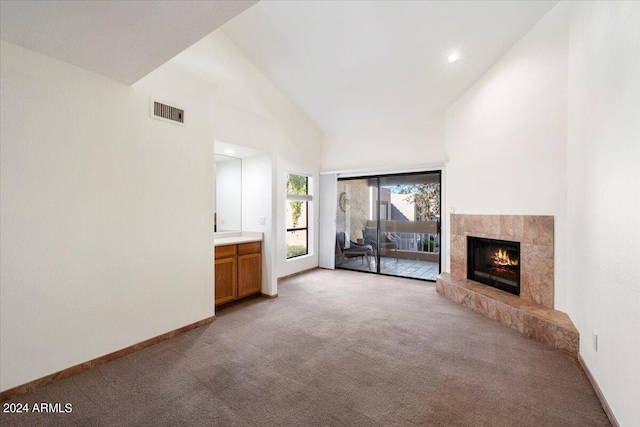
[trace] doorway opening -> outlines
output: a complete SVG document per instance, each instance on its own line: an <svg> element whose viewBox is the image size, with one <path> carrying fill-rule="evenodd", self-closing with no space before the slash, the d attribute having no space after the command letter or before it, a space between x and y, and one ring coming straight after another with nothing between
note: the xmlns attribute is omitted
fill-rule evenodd
<svg viewBox="0 0 640 427"><path fill-rule="evenodd" d="M338 179L337 187L336 232L336 268L434 281L441 270L441 220L441 171L424 172L382 175Z"/></svg>

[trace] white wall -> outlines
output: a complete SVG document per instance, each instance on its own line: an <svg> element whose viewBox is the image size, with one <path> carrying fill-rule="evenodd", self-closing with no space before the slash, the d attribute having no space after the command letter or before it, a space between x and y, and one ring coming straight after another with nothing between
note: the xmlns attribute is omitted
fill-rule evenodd
<svg viewBox="0 0 640 427"><path fill-rule="evenodd" d="M271 155L264 154L243 159L242 176L242 222L244 231L255 231L264 233L262 267L263 265L262 284L262 294L273 295L277 293L276 256L277 250L275 244L276 240L274 234L277 229L274 225L273 208L273 167ZM266 221L261 225L261 217Z"/></svg>
<svg viewBox="0 0 640 427"><path fill-rule="evenodd" d="M456 213L473 214L501 214L554 215L555 222L555 309L566 310L567 192L566 181L567 53L567 22L566 5L561 4L553 9L458 100L446 113L446 147L449 160L446 174L447 186L445 206L446 248L449 248L449 215L454 207ZM449 256L446 252L444 271L449 271Z"/></svg>
<svg viewBox="0 0 640 427"><path fill-rule="evenodd" d="M213 315L213 133L211 123L213 87L168 67L134 88L2 41L1 48L1 193L0 320L1 390L7 389L120 349ZM183 127L149 118L149 99L144 90L187 109L187 126Z"/></svg>
<svg viewBox="0 0 640 427"><path fill-rule="evenodd" d="M268 256L284 245L285 176L288 169L318 176L320 168L320 131L230 42L220 30L192 47L197 58L178 56L131 87L7 43L2 42L1 205L1 386L4 390L103 355L213 315L213 276L214 140L221 140L272 153L272 203L265 234ZM185 128L149 118L149 95L187 109ZM271 283L265 293L277 293L277 276L317 265L317 247L311 256L285 265L286 259L270 259L266 276ZM198 69L203 63L212 66L206 70Z"/></svg>
<svg viewBox="0 0 640 427"><path fill-rule="evenodd" d="M242 170L243 166L241 158L215 162L215 207L217 215L217 231L231 231L242 230Z"/></svg>
<svg viewBox="0 0 640 427"><path fill-rule="evenodd" d="M572 7L569 44L568 153L568 262L569 304L573 319L581 334L580 353L594 376L621 426L640 426L640 122L640 2L573 2ZM592 334L595 330L598 335L598 352L592 346Z"/></svg>
<svg viewBox="0 0 640 427"><path fill-rule="evenodd" d="M402 167L409 165L442 163L445 159L444 133L445 127L444 114L441 114L400 123L382 123L338 133L325 134L323 138L322 164L323 170L343 170L381 168L387 169L394 166Z"/></svg>
<svg viewBox="0 0 640 427"><path fill-rule="evenodd" d="M222 31L218 30L174 58L171 63L185 71L215 85L217 89L214 107L215 133L218 140L268 153L273 156L272 170L274 188L271 218L276 218L276 228L273 233L274 242L265 242L269 245L273 244L276 278L318 266L318 232L317 221L319 213L318 204L313 202L313 231L309 241L314 242L310 256L287 261L285 237L286 227L284 219L286 202L286 173L291 172L307 174L314 178L313 194L317 195L321 160L321 132L296 105L291 102L233 43ZM275 283L271 290L276 291Z"/></svg>

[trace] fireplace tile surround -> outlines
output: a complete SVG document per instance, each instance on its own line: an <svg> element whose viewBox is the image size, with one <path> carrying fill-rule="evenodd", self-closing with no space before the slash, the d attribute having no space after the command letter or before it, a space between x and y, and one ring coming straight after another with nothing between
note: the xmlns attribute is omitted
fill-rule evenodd
<svg viewBox="0 0 640 427"><path fill-rule="evenodd" d="M442 273L437 280L437 292L486 316L507 325L521 333L540 342L575 356L578 351L579 333L566 314L553 309L554 289L554 216L496 215L474 215L452 214L450 218L450 273ZM467 236L471 236L520 242L521 281L520 297L493 288L467 279Z"/></svg>
<svg viewBox="0 0 640 427"><path fill-rule="evenodd" d="M469 215L451 214L451 276L460 279L466 279L467 269L467 236L471 236L519 242L521 243L521 282L520 297L531 300L546 307L553 308L554 304L554 241L553 237L554 229L554 216L494 215Z"/></svg>

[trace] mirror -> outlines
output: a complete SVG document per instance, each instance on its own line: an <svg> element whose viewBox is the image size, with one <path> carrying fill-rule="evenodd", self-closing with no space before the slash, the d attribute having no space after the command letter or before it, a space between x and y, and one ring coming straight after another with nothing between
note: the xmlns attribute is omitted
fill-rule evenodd
<svg viewBox="0 0 640 427"><path fill-rule="evenodd" d="M214 159L215 164L216 192L216 214L217 224L216 231L242 231L241 223L242 213L241 205L242 193L242 159L223 155L215 154Z"/></svg>

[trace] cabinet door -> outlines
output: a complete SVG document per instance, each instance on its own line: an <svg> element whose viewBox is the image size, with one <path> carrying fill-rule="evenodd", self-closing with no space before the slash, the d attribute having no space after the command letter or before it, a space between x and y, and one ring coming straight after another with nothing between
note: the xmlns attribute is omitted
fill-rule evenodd
<svg viewBox="0 0 640 427"><path fill-rule="evenodd" d="M238 256L238 298L261 292L261 253L253 253L250 254Z"/></svg>
<svg viewBox="0 0 640 427"><path fill-rule="evenodd" d="M215 259L215 305L222 304L237 299L237 265L236 256L229 258Z"/></svg>

